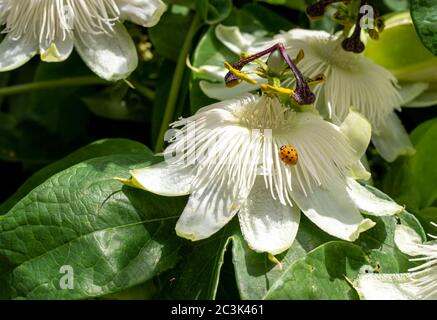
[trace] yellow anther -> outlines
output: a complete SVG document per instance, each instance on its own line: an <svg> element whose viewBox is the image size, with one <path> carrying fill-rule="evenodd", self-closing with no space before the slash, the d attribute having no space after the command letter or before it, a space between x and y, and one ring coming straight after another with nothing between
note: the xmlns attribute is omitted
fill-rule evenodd
<svg viewBox="0 0 437 320"><path fill-rule="evenodd" d="M247 75L239 70L235 69L232 65L225 61L224 64L225 68L229 70L230 72L234 74L239 78L249 83L254 85L257 84L257 81L251 78Z"/></svg>
<svg viewBox="0 0 437 320"><path fill-rule="evenodd" d="M326 79L325 75L321 74L319 76L318 74L315 78L311 79L308 79L307 81L308 85L316 85L324 82Z"/></svg>
<svg viewBox="0 0 437 320"><path fill-rule="evenodd" d="M282 87L278 87L267 84L262 84L261 86L261 90L267 93L278 93L290 95L294 95L295 93L295 91L291 89Z"/></svg>

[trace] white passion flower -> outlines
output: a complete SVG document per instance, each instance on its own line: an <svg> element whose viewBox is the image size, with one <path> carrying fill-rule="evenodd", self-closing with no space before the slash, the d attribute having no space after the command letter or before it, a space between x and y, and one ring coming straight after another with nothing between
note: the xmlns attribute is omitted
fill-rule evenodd
<svg viewBox="0 0 437 320"><path fill-rule="evenodd" d="M410 261L422 262L421 264L410 269L408 273L382 274L364 274L360 275L355 284L357 291L362 299L373 300L423 300L428 299L433 300L437 300L437 243L435 240L427 243L422 243L421 237L412 229L403 225L398 225L395 232L395 241L397 246L402 252L411 256L417 256ZM432 225L437 227L437 223ZM431 236L436 240L437 237Z"/></svg>
<svg viewBox="0 0 437 320"><path fill-rule="evenodd" d="M277 35L272 39L258 37L242 32L236 27L227 27L219 25L216 29L216 37L228 48L237 54L246 53L256 53L269 47L273 44L280 42L284 44L290 57L295 57L302 48L305 56L297 65L302 74L308 78L315 78L321 74L325 76L325 81L313 89L316 96L316 106L323 116L333 122L339 124L345 119L351 107L355 108L369 120L372 125L372 141L382 156L389 161L393 161L400 155L414 153L414 149L404 128L393 110L399 109L402 101L396 79L389 71L378 65L363 55L345 51L341 45L343 38L342 34L332 35L323 31L296 29ZM246 86L229 90L223 94L222 85L201 81L200 85L205 94L216 99L226 99L235 94L241 94L242 90L250 91L258 88L253 86L249 90ZM220 77L226 70L218 72L216 67L206 65L196 69ZM293 87L294 78L291 78L282 85Z"/></svg>
<svg viewBox="0 0 437 320"><path fill-rule="evenodd" d="M362 216L360 210L368 214L387 215L398 213L403 209L395 203L379 199L349 176L352 168L364 153L370 140L370 125L359 113L351 112L340 127L324 120L317 114L310 112L296 112L282 105L276 96L247 95L242 97L216 103L201 109L194 115L186 119L181 119L173 124L171 143L163 153L166 161L143 169L131 171L132 178L128 184L165 196L190 195L188 202L176 225L176 231L179 236L195 241L210 237L224 226L237 214L243 235L252 249L277 255L291 246L297 233L301 211L320 228L332 235L345 240L354 241L360 233L374 226L374 222ZM293 161L294 165L286 160L290 156Z"/></svg>
<svg viewBox="0 0 437 320"><path fill-rule="evenodd" d="M6 35L0 46L0 71L8 71L19 67L27 62L35 55L39 53L42 60L49 62L63 61L68 58L74 47L91 70L104 79L113 81L125 78L136 68L138 61L135 45L122 23L123 20L129 20L137 24L148 27L155 25L166 9L166 5L160 0L0 0L0 26L4 26L3 31Z"/></svg>

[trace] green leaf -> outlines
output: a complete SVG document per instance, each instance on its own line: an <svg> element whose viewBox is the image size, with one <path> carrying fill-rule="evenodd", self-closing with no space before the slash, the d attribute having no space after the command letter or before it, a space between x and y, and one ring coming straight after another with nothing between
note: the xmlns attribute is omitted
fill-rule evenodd
<svg viewBox="0 0 437 320"><path fill-rule="evenodd" d="M230 25L232 18L238 18L237 23L232 24L237 25L243 30L247 32L259 30L260 29L268 31L272 33L278 33L281 31L286 31L291 29L295 26L290 20L282 16L263 5L255 3L250 3L243 6L241 10L238 10L239 14L232 15L223 23ZM252 30L248 29L251 28Z"/></svg>
<svg viewBox="0 0 437 320"><path fill-rule="evenodd" d="M416 154L410 157L404 157L399 159L391 165L387 174L384 178L384 190L393 197L398 203L406 205L408 210L416 213L423 209L437 204L437 190L434 183L437 179L437 167L434 155L437 148L437 118L426 122L417 127L411 134L411 139L416 150Z"/></svg>
<svg viewBox="0 0 437 320"><path fill-rule="evenodd" d="M168 10L161 18L159 24L149 29L149 36L158 53L163 57L173 61L177 61L179 54L191 22L193 18L191 14L185 14L185 15L173 13Z"/></svg>
<svg viewBox="0 0 437 320"><path fill-rule="evenodd" d="M396 76L398 80L408 82L431 82L437 80L436 71L437 73L437 58L425 48L415 30L409 12L404 12L390 15L386 17L384 32L381 33L378 40L374 40L369 37L367 40L366 47L364 54L373 61L387 69Z"/></svg>
<svg viewBox="0 0 437 320"><path fill-rule="evenodd" d="M411 0L411 13L414 24L419 35L425 47L429 49L433 54L437 56L437 5L436 1L432 0Z"/></svg>
<svg viewBox="0 0 437 320"><path fill-rule="evenodd" d="M129 86L124 82L118 82L113 86L106 88L102 92L95 94L83 97L82 101L87 105L88 109L96 115L104 118L116 120L122 120L136 122L144 122L145 112L144 104L143 106L140 100L136 104L129 101Z"/></svg>
<svg viewBox="0 0 437 320"><path fill-rule="evenodd" d="M358 274L361 267L369 263L369 259L361 248L353 244L345 242L335 241L324 244L290 266L272 287L266 295L266 299L342 299L358 299L358 295L346 280L355 278Z"/></svg>
<svg viewBox="0 0 437 320"><path fill-rule="evenodd" d="M268 259L267 254L259 254L249 248L240 231L233 237L233 259L235 270L237 283L240 293L241 299L262 299L283 274L285 270L293 263L321 244L335 239L322 231L309 221L306 217L302 216L300 221L298 234L291 248L284 253L276 257L281 263L283 270L277 265Z"/></svg>
<svg viewBox="0 0 437 320"><path fill-rule="evenodd" d="M427 234L437 236L437 227L431 224L432 223L437 223L437 207L433 206L435 207L430 207L423 209L416 214L417 217L423 226Z"/></svg>
<svg viewBox="0 0 437 320"><path fill-rule="evenodd" d="M150 151L143 145L137 142L125 139L107 139L103 140L97 141L79 149L66 157L58 161L53 163L37 172L28 179L10 198L0 205L0 215L4 214L12 208L16 203L33 189L55 174L76 164L91 159L107 155L126 154L139 154L150 155Z"/></svg>
<svg viewBox="0 0 437 320"><path fill-rule="evenodd" d="M0 260L8 269L6 282L11 291L11 298L44 299L79 299L102 296L129 288L144 282L174 266L178 260L181 243L174 231L174 225L182 209L186 202L186 198L175 198L170 201L166 198L124 186L113 178L122 177L127 178L129 169L148 166L156 160L150 153L141 155L126 154L106 156L85 161L56 174L29 193L0 220ZM71 266L74 273L74 284L72 289L61 289L62 275L62 266Z"/></svg>
<svg viewBox="0 0 437 320"><path fill-rule="evenodd" d="M280 5L305 12L307 7L310 2L311 4L311 0L259 0L257 1L264 2L274 5Z"/></svg>
<svg viewBox="0 0 437 320"><path fill-rule="evenodd" d="M169 275L169 287L165 298L176 299L215 299L219 282L219 276L224 260L225 253L238 227L235 219L224 227L221 231L209 238L201 241L191 243L181 255L185 258Z"/></svg>
<svg viewBox="0 0 437 320"><path fill-rule="evenodd" d="M266 297L270 289L277 285L285 271L298 260L304 257L311 251L327 242L337 239L325 233L309 221L306 217L302 216L297 237L291 248L284 253L276 257L281 262L283 270L270 261L266 254L260 254L250 250L239 232L233 238L233 257L238 288L242 299L262 299ZM377 225L361 235L355 244L360 246L370 260L365 264L370 264L374 269L378 264L381 270L387 272L406 272L409 266L408 258L395 247L394 240L394 232L397 221L395 217L369 217L377 223ZM425 239L424 232L418 221L409 213L403 212L399 217L402 222L415 230ZM323 299L322 295L316 299ZM305 296L298 299L306 299Z"/></svg>
<svg viewBox="0 0 437 320"><path fill-rule="evenodd" d="M409 5L408 0L384 0L385 5L390 9L394 11L402 11L408 9Z"/></svg>
<svg viewBox="0 0 437 320"><path fill-rule="evenodd" d="M361 247L372 261L372 266L376 266L379 265L379 271L383 273L393 273L406 272L410 266L411 267L408 256L407 256L397 249L394 241L395 227L398 222L395 217L368 217L377 223L375 227L360 235L360 238L353 243ZM417 231L424 241L426 237L423 230L423 229L417 219L411 214L405 211L398 216L401 223L406 225Z"/></svg>
<svg viewBox="0 0 437 320"><path fill-rule="evenodd" d="M131 288L114 293L103 296L101 299L118 300L146 300L153 299L156 293L156 287L154 284L153 279L144 283L142 283Z"/></svg>
<svg viewBox="0 0 437 320"><path fill-rule="evenodd" d="M230 14L232 10L233 5L231 0L197 0L196 4L198 12L200 13L204 21L208 24L216 24L222 21L227 18Z"/></svg>

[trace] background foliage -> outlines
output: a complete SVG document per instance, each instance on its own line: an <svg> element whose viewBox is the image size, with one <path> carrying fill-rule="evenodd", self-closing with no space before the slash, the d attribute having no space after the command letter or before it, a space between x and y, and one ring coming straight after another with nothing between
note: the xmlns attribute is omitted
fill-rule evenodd
<svg viewBox="0 0 437 320"><path fill-rule="evenodd" d="M113 177L127 177L130 169L149 165L160 160L152 154L162 148L162 135L169 122L180 116L187 116L213 101L201 92L199 85L202 76L192 74L185 64L187 55L194 67L238 58L215 39L213 29L216 24L237 25L245 32L262 30L272 35L295 26L331 31L334 25L328 19L315 23L308 20L305 14L306 0L233 1L229 0L168 0L169 8L157 26L149 29L128 25L129 31L137 43L141 63L128 82L108 83L96 78L75 54L63 63L52 64L42 63L36 58L18 70L0 74L0 173L3 179L0 201L0 298L45 299L49 298L174 299L203 299L226 298L257 299L358 299L351 283L360 271L403 272L410 266L408 259L394 246L393 233L397 221L395 217L373 218L378 226L363 234L355 243L339 241L322 232L303 216L296 241L290 249L278 257L283 268L271 262L266 255L253 252L247 246L235 220L211 238L194 243L176 237L174 225L186 202L186 197L169 199L121 185ZM386 195L370 187L380 197L390 197L407 206L399 218L426 239L424 230L437 234L428 223L437 217L437 162L434 156L437 149L437 108L412 108L401 111L400 116L418 152L412 157L402 157L392 164L385 163L372 148L368 152L374 182ZM425 21L435 21L437 11L430 1L412 0L413 17L423 44L436 54L436 24L431 28ZM61 290L59 286L61 264L75 267L75 290ZM407 0L376 1L380 13L406 10L410 6ZM63 79L77 79L76 86L62 86Z"/></svg>

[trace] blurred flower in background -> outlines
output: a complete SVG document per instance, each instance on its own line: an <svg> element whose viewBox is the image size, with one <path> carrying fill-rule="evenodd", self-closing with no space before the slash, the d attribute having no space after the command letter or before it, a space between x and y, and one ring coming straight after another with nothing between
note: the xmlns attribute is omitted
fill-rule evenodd
<svg viewBox="0 0 437 320"><path fill-rule="evenodd" d="M145 27L156 25L167 6L160 0L89 0L85 1L63 0L59 1L45 0L0 0L0 25L4 26L3 32L7 35L0 45L0 71L8 71L19 67L24 64L37 54L40 54L42 60L49 62L60 62L68 58L74 47L90 69L103 79L114 81L125 78L136 68L138 61L136 49L132 39L123 25L123 20L127 20Z"/></svg>

